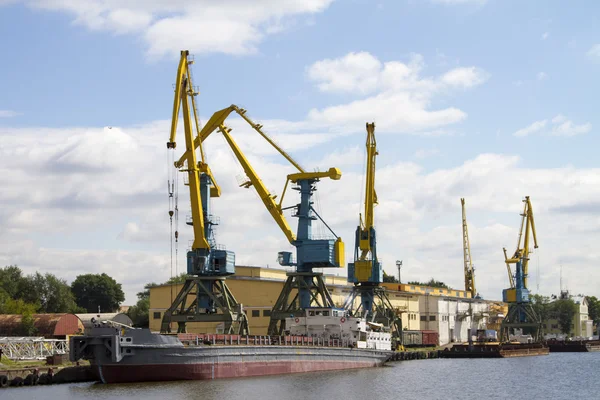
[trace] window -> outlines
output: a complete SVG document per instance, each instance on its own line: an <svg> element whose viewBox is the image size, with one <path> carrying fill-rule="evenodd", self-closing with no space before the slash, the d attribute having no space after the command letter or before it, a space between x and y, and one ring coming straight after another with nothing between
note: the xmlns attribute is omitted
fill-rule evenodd
<svg viewBox="0 0 600 400"><path fill-rule="evenodd" d="M436 320L436 316L434 315L432 315L429 317L429 321L434 321Z"/></svg>
<svg viewBox="0 0 600 400"><path fill-rule="evenodd" d="M425 322L427 321L427 317L425 316L421 316L420 319L420 321Z"/></svg>
<svg viewBox="0 0 600 400"><path fill-rule="evenodd" d="M411 286L410 288L411 290L415 290L415 286Z"/></svg>
<svg viewBox="0 0 600 400"><path fill-rule="evenodd" d="M271 315L271 310L263 310L263 317L270 317Z"/></svg>
<svg viewBox="0 0 600 400"><path fill-rule="evenodd" d="M252 317L260 317L260 310L252 310Z"/></svg>
<svg viewBox="0 0 600 400"><path fill-rule="evenodd" d="M153 312L153 319L160 319L161 317L161 313L159 312Z"/></svg>

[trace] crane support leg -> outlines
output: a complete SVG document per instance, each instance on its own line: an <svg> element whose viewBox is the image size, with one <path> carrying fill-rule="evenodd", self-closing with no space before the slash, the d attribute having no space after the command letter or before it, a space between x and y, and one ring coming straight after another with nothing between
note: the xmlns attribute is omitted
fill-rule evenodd
<svg viewBox="0 0 600 400"><path fill-rule="evenodd" d="M186 280L176 298L169 308L164 314L161 325L161 333L171 333L171 323L177 322L177 333L186 333L186 322L200 322L214 324L223 323L223 334L248 334L248 321L241 304L238 303L226 284L223 277L213 277L191 276Z"/></svg>
<svg viewBox="0 0 600 400"><path fill-rule="evenodd" d="M515 329L521 329L523 335L531 335L534 342L539 342L541 339L541 320L531 303L510 303L506 318L503 321L501 327L501 341L505 342L509 341L511 334L515 334Z"/></svg>
<svg viewBox="0 0 600 400"><path fill-rule="evenodd" d="M391 304L385 288L381 286L364 285L356 285L351 293L345 301L344 308L349 311L350 315L357 317L365 317L370 321L383 324L384 326L389 327L392 334L392 338L397 344L401 344L402 321ZM356 308L357 298L361 298Z"/></svg>
<svg viewBox="0 0 600 400"><path fill-rule="evenodd" d="M308 295L309 299L308 304L314 307L320 307L335 308L335 305L325 285L322 273L308 272L287 273L288 277L280 294L272 310L270 322L268 330L268 335L282 335L285 330L285 318L294 317L301 317L305 316L305 309L302 305L300 296L304 295Z"/></svg>

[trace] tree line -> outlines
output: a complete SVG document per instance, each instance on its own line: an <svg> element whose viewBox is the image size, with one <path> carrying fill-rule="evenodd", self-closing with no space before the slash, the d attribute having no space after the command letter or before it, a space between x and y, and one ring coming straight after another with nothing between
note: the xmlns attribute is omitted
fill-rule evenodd
<svg viewBox="0 0 600 400"><path fill-rule="evenodd" d="M574 318L578 311L578 306L572 298L568 297L562 297L558 298L555 296L551 297L534 294L530 296L534 308L544 325L551 320L557 320L561 333L568 335L574 332L572 328ZM585 296L588 303L588 316L595 326L600 322L600 301L594 296ZM577 321L574 323L581 323L581 321Z"/></svg>
<svg viewBox="0 0 600 400"><path fill-rule="evenodd" d="M26 276L17 265L10 265L0 269L0 314L19 314L23 316L21 334L29 336L34 334L32 315L38 313L79 313L114 312L118 310L120 304L125 298L121 285L105 273L101 274L86 274L78 275L70 285L64 280L50 273L42 274L38 272Z"/></svg>

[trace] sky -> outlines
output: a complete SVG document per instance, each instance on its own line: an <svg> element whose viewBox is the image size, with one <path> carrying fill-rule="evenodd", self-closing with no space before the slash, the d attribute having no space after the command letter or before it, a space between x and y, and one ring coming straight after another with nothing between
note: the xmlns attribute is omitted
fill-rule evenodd
<svg viewBox="0 0 600 400"><path fill-rule="evenodd" d="M185 253L193 234L185 222L190 197L178 174L179 243L171 243L167 181L173 170L167 148L179 51L186 49L194 56L193 70L201 121L231 104L239 105L307 170L342 169L341 181L321 180L315 202L323 218L346 243L346 261L353 259L354 235L364 199L365 122L375 122L378 148L376 187L379 200L375 213L379 256L387 273L397 275L396 260L403 260L402 281L439 279L456 288L464 287L460 197L465 197L477 290L486 299L498 299L509 284L502 248L515 252L524 195L531 197L539 246L530 256L530 290L544 295L557 294L562 286L573 294L599 295L600 170L597 159L599 119L595 102L600 85L597 75L600 65L600 5L591 0L568 4L562 1L472 0L259 0L183 1L177 0L0 0L0 265L18 264L26 273L50 272L70 282L79 274L106 272L122 284L129 305L147 282L162 282L185 268ZM222 190L222 197L213 199L211 212L220 217L217 241L236 253L237 264L276 267L277 252L291 248L254 191L237 186L243 172L223 138L216 134L206 141L207 160ZM234 137L270 191L279 195L292 167L239 118L228 119ZM286 194L286 206L298 202L294 192ZM344 276L346 268L324 271ZM294 230L297 220L286 214Z"/></svg>

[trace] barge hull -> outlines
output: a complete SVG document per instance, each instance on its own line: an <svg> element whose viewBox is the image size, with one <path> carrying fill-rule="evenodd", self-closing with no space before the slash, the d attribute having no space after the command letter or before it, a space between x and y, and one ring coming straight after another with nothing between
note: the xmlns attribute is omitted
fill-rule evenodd
<svg viewBox="0 0 600 400"><path fill-rule="evenodd" d="M227 363L173 364L110 365L98 366L99 375L103 383L117 383L188 380L207 380L227 378L260 376L310 372L339 370L372 367L379 366L374 362L355 362L321 361L312 362L308 361L291 361L287 362L249 362Z"/></svg>

